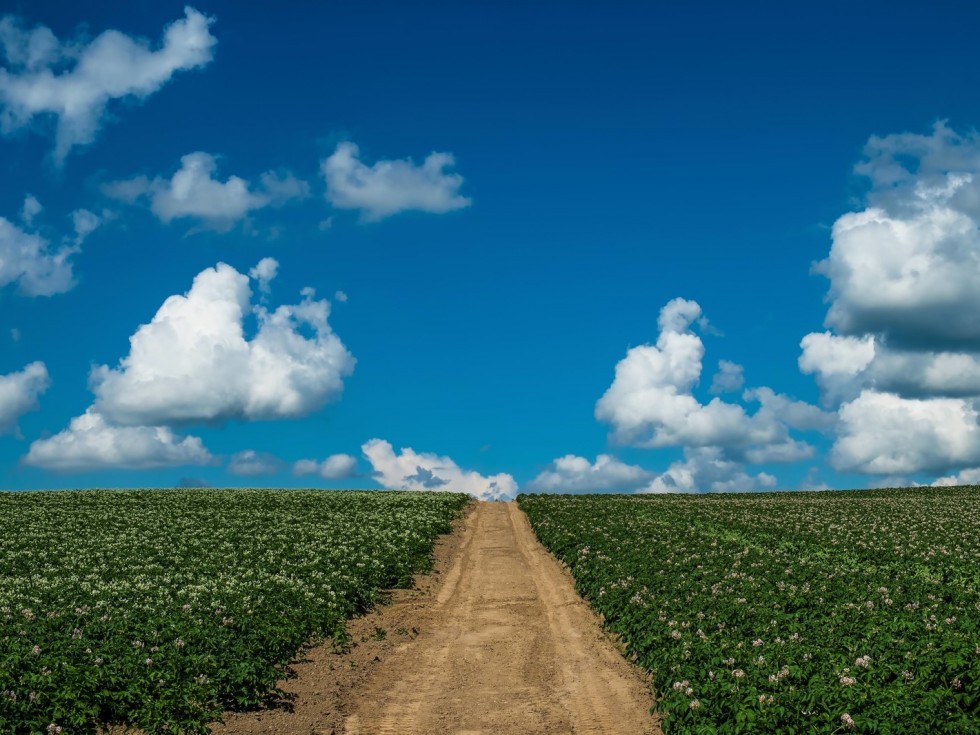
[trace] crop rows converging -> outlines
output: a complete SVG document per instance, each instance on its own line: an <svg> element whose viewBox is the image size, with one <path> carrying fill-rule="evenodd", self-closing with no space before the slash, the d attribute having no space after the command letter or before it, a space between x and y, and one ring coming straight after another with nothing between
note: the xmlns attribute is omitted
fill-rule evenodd
<svg viewBox="0 0 980 735"><path fill-rule="evenodd" d="M740 733L826 734L852 732L903 735L914 732L964 735L980 733L980 487L853 492L712 496L521 495L518 500L542 543L570 568L579 590L624 642L636 662L650 672L666 735Z"/></svg>
<svg viewBox="0 0 980 735"><path fill-rule="evenodd" d="M0 733L94 733L104 723L129 723L148 733L200 732L224 710L257 705L274 693L284 667L302 646L318 638L343 635L344 621L376 601L381 589L404 585L429 564L435 537L448 531L468 496L450 493L256 490L104 491L0 493Z"/></svg>

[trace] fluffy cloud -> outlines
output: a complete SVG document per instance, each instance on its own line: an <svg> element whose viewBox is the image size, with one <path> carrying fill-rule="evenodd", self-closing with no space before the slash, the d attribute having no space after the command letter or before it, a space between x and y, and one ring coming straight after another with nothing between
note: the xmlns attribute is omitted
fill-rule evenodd
<svg viewBox="0 0 980 735"><path fill-rule="evenodd" d="M980 138L975 132L963 137L939 122L929 135L902 134L871 138L855 171L870 181L865 209L840 216L833 228L831 253L815 269L830 280L828 312L825 323L832 331L807 335L801 343L800 369L815 376L826 405L839 405L839 434L829 457L836 468L888 476L952 470L976 464L978 443L977 408L980 395L980 297L980 157Z"/></svg>
<svg viewBox="0 0 980 735"><path fill-rule="evenodd" d="M923 352L881 349L866 375L877 389L896 393L905 397L980 397L980 354L950 351L934 352Z"/></svg>
<svg viewBox="0 0 980 735"><path fill-rule="evenodd" d="M690 331L691 325L702 319L701 310L696 302L675 298L662 309L659 320L661 332L655 345L643 345L630 349L625 358L616 365L614 382L596 404L595 417L613 425L612 437L616 442L651 448L671 446L723 448L733 458L752 456L751 461L788 461L810 455L810 447L789 437L789 428L809 430L825 427L829 419L815 407L780 396L768 389L748 390L742 397L747 401L759 401L760 409L752 416L740 405L715 398L704 405L691 393L700 378L704 348L701 339Z"/></svg>
<svg viewBox="0 0 980 735"><path fill-rule="evenodd" d="M374 476L385 488L416 490L437 490L466 493L483 500L499 499L513 497L518 489L514 478L508 474L484 476L474 471L462 470L452 459L429 453L418 453L407 447L396 454L389 442L379 439L373 439L362 445L362 451L374 470Z"/></svg>
<svg viewBox="0 0 980 735"><path fill-rule="evenodd" d="M309 185L288 174L280 175L270 171L260 176L260 186L253 189L247 181L237 176L231 176L225 181L214 178L218 163L213 156L204 152L194 152L181 157L181 168L169 179L140 177L108 183L103 189L110 197L132 203L144 198L149 200L151 210L164 223L183 218L196 219L204 227L218 231L227 231L251 212L270 205L282 204L292 199L304 198L309 195Z"/></svg>
<svg viewBox="0 0 980 735"><path fill-rule="evenodd" d="M870 335L861 338L853 337L841 337L828 332L807 334L801 342L802 353L798 361L801 371L805 373L815 373L821 376L831 376L836 375L855 376L866 368L871 362L875 355L874 337Z"/></svg>
<svg viewBox="0 0 980 735"><path fill-rule="evenodd" d="M933 486L977 485L980 485L980 468L968 468L955 475L942 477L933 482Z"/></svg>
<svg viewBox="0 0 980 735"><path fill-rule="evenodd" d="M410 160L380 160L370 167L359 160L359 146L349 142L341 142L336 148L333 154L322 162L321 169L327 185L326 199L336 208L360 210L364 221L375 221L405 211L421 211L435 213L443 213L469 206L472 200L457 193L464 181L461 175L444 171L455 164L452 154L432 152L419 166Z"/></svg>
<svg viewBox="0 0 980 735"><path fill-rule="evenodd" d="M274 474L282 468L282 462L271 454L257 452L253 450L244 450L231 456L227 469L231 474L248 477Z"/></svg>
<svg viewBox="0 0 980 735"><path fill-rule="evenodd" d="M819 271L831 279L831 306L825 322L844 335L887 334L893 344L919 347L942 346L964 342L980 346L980 325L972 316L980 306L980 297L975 286L980 275L980 237L974 220L938 201L922 200L922 210L903 217L894 216L881 209L873 208L843 216L834 224L832 249L829 258L819 265Z"/></svg>
<svg viewBox="0 0 980 735"><path fill-rule="evenodd" d="M275 278L278 273L279 263L273 258L267 257L260 260L258 264L249 270L249 277L257 281L259 288L262 293L270 293L270 282Z"/></svg>
<svg viewBox="0 0 980 735"><path fill-rule="evenodd" d="M6 15L0 22L0 42L9 67L0 71L0 130L7 134L26 126L37 116L53 115L57 118L54 159L61 163L73 147L92 142L102 122L107 104L112 100L124 98L145 98L160 89L176 72L204 66L211 61L216 40L208 30L213 20L188 7L183 18L167 26L159 49L151 50L147 43L114 30L105 31L86 44L60 42L49 29L40 26L32 30L24 30L15 19Z"/></svg>
<svg viewBox="0 0 980 735"><path fill-rule="evenodd" d="M830 279L830 306L825 323L845 335L882 334L889 346L940 349L966 345L980 346L980 322L973 317L980 307L980 235L976 226L980 215L980 138L975 134L960 136L939 122L930 136L904 134L871 139L856 170L871 180L867 209L841 216L834 225L831 253L816 268Z"/></svg>
<svg viewBox="0 0 980 735"><path fill-rule="evenodd" d="M590 463L587 458L569 454L554 460L549 468L541 473L525 487L527 491L535 492L633 491L653 479L654 474L634 465L628 465L607 454L599 455L594 463Z"/></svg>
<svg viewBox="0 0 980 735"><path fill-rule="evenodd" d="M350 478L356 474L357 466L357 459L351 455L343 454L335 454L320 462L308 459L297 461L292 469L297 476L316 474L326 479L336 480Z"/></svg>
<svg viewBox="0 0 980 735"><path fill-rule="evenodd" d="M739 364L725 360L720 360L718 371L713 378L710 390L711 394L719 394L729 392L736 392L742 389L744 385L744 368Z"/></svg>
<svg viewBox="0 0 980 735"><path fill-rule="evenodd" d="M777 423L803 431L823 431L831 429L835 422L835 416L803 401L794 400L782 394L778 394L768 387L748 389L742 394L743 400L757 402L761 405L752 419L765 425Z"/></svg>
<svg viewBox="0 0 980 735"><path fill-rule="evenodd" d="M0 287L15 283L21 293L30 296L47 296L68 291L75 285L70 257L77 252L77 248L65 246L52 251L49 242L38 233L25 231L7 219L0 217ZM40 211L39 206L33 214Z"/></svg>
<svg viewBox="0 0 980 735"><path fill-rule="evenodd" d="M91 379L96 411L115 424L145 426L298 417L309 413L342 393L343 378L352 372L355 360L328 325L329 305L326 300L314 300L310 289L299 304L279 306L272 312L262 306L251 306L249 278L223 263L198 273L189 292L169 297L148 324L142 325L130 339L130 352L114 369L104 365L93 369ZM253 313L259 326L253 338L246 339L243 321ZM268 276L269 263L262 270Z"/></svg>
<svg viewBox="0 0 980 735"><path fill-rule="evenodd" d="M86 413L71 420L69 427L55 436L33 442L24 460L24 464L59 471L80 471L119 468L146 469L184 465L212 464L213 459L199 438L191 436L180 437L167 427L157 426L122 427L110 425L99 413L89 409Z"/></svg>
<svg viewBox="0 0 980 735"><path fill-rule="evenodd" d="M980 356L969 352L892 349L884 345L876 345L874 335L867 335L862 338L840 336L826 332L808 334L801 343L803 351L799 359L801 372L814 374L824 394L825 402L832 403L854 399L862 389L871 388L908 397L967 397L980 395Z"/></svg>
<svg viewBox="0 0 980 735"><path fill-rule="evenodd" d="M639 493L686 493L709 492L745 492L773 488L777 482L775 477L767 473L747 474L741 464L725 457L721 449L715 447L685 448L684 460L673 463L665 472L655 478L646 486L638 490Z"/></svg>
<svg viewBox="0 0 980 735"><path fill-rule="evenodd" d="M35 361L20 371L0 376L0 434L17 433L17 420L21 415L38 407L38 396L50 386L50 380L46 367L43 362Z"/></svg>
<svg viewBox="0 0 980 735"><path fill-rule="evenodd" d="M951 398L907 399L894 394L865 390L854 400L840 407L840 432L831 453L831 462L837 469L889 475L943 470L980 465L980 415L972 401Z"/></svg>

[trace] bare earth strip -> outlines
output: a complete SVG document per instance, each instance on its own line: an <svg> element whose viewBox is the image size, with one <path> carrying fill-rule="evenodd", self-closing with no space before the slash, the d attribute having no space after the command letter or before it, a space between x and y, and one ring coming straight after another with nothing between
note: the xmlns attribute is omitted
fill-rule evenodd
<svg viewBox="0 0 980 735"><path fill-rule="evenodd" d="M660 734L656 720L648 712L652 699L642 676L624 659L602 631L597 618L575 592L570 576L540 545L515 503L477 503L437 584L403 609L383 613L419 632L417 636L394 637L347 693L341 706L346 716L314 715L318 704L299 690L295 713L275 712L233 718L215 733L332 733L350 735L451 735ZM301 682L308 676L299 667Z"/></svg>
<svg viewBox="0 0 980 735"><path fill-rule="evenodd" d="M447 733L474 735L478 733L655 733L655 723L647 711L651 700L647 688L603 635L593 613L582 603L556 561L538 544L525 518L514 503L482 503L474 515L474 526L434 605L441 623L409 644L380 669L366 687L360 708L345 721L347 735Z"/></svg>

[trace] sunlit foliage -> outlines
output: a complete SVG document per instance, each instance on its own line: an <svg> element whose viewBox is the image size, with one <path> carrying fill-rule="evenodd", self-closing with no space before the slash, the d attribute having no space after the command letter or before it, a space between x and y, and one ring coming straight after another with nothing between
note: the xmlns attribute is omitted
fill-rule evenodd
<svg viewBox="0 0 980 735"><path fill-rule="evenodd" d="M573 573L579 590L623 639L636 662L651 672L657 709L664 713L663 729L669 735L756 733L945 733L961 735L980 732L980 487L855 492L680 496L524 495L518 498L539 538Z"/></svg>

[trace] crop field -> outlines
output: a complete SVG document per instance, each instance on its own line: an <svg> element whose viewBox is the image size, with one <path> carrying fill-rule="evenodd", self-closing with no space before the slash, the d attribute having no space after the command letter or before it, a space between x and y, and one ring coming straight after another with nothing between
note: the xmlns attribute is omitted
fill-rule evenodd
<svg viewBox="0 0 980 735"><path fill-rule="evenodd" d="M666 735L724 733L945 733L963 735L980 732L980 487L849 492L696 496L522 495L517 499L542 543L570 568L580 592L622 639L636 662L650 672Z"/></svg>
<svg viewBox="0 0 980 735"><path fill-rule="evenodd" d="M101 491L0 493L0 733L95 733L100 725L123 722L140 727L147 733L202 732L224 710L258 705L273 694L284 667L310 640L343 635L344 621L376 601L380 589L403 585L428 565L435 536L447 532L468 496L448 493L243 490Z"/></svg>

